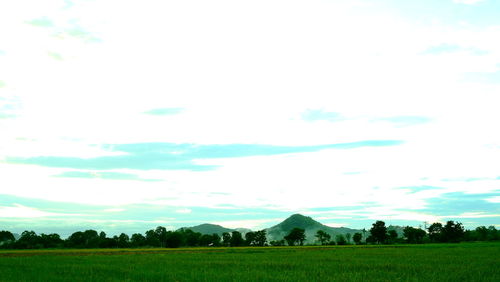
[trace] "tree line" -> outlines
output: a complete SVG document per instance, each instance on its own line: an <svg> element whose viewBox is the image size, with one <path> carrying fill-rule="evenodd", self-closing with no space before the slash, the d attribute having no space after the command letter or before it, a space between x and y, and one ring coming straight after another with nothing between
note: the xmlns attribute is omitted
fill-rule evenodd
<svg viewBox="0 0 500 282"><path fill-rule="evenodd" d="M24 231L17 240L10 231L0 231L0 248L11 249L73 248L121 248L154 247L166 248L189 247L209 247L270 246L302 246L306 240L305 229L294 228L280 240L275 240L268 242L266 230L253 231L243 234L238 231L226 232L221 235L215 234L203 234L185 228L175 231L169 231L164 227L159 227L147 231L143 234L135 233L130 237L124 233L109 238L104 231L99 233L94 230L79 231L72 234L66 239L62 239L58 234L37 234L33 231ZM322 245L373 244L398 244L402 243L413 244L450 242L455 243L466 241L500 241L500 231L493 226L480 226L473 230L465 230L460 222L449 221L444 225L440 223L433 223L428 228L424 229L407 226L402 229L402 235L395 230L389 230L383 221L375 221L370 229L368 237L359 232L352 234L338 234L334 238L324 230L318 230L315 235L315 243Z"/></svg>
<svg viewBox="0 0 500 282"><path fill-rule="evenodd" d="M185 228L175 231L168 231L165 227L159 226L157 228L146 231L144 235L139 233L135 233L130 236L124 233L110 237L103 231L99 232L92 230L80 231L72 233L67 239L63 239L57 234L37 234L33 231L24 231L17 240L11 232L7 231L0 231L0 248L7 249L32 249L55 248L122 248L153 247L166 248L189 247L205 247L214 246L219 247L224 246L228 247L245 246L264 246L268 245L265 230L248 232L243 236L239 231L225 232L220 236L217 234L202 234Z"/></svg>

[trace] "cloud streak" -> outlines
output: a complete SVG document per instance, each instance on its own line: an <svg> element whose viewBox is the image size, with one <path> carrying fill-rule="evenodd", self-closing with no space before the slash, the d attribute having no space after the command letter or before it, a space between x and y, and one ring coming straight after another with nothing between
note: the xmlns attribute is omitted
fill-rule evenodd
<svg viewBox="0 0 500 282"><path fill-rule="evenodd" d="M168 143L145 143L109 145L105 146L115 151L123 153L122 155L91 158L59 157L47 156L23 158L19 157L7 157L5 162L15 164L31 164L49 167L55 167L98 170L121 169L154 170L190 170L194 171L213 170L217 166L196 164L196 160L205 159L232 158L259 156L266 156L315 152L328 149L351 149L367 147L377 147L396 146L405 143L399 140L368 140L356 142L311 146L281 146L244 144L212 145L176 144ZM69 176L82 176L87 173L73 172Z"/></svg>

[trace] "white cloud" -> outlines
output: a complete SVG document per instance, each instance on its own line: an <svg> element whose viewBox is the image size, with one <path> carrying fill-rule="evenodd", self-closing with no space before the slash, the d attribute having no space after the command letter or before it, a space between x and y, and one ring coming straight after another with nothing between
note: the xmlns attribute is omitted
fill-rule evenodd
<svg viewBox="0 0 500 282"><path fill-rule="evenodd" d="M184 208L182 209L178 209L174 212L178 213L183 214L188 214L192 212L192 210L188 208Z"/></svg>
<svg viewBox="0 0 500 282"><path fill-rule="evenodd" d="M78 214L70 214L58 213L46 212L35 208L29 207L24 206L19 204L13 204L13 206L0 206L0 218L34 218L49 217L72 216L81 216Z"/></svg>

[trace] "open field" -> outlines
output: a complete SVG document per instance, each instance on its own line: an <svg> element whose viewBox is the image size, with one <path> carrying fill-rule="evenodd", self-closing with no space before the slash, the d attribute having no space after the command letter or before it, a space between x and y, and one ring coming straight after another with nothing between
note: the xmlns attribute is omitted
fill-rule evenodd
<svg viewBox="0 0 500 282"><path fill-rule="evenodd" d="M200 281L398 281L500 281L500 243L463 243L458 244L401 245L393 246L351 246L303 247L202 248L166 249L124 249L0 251L0 281Z"/></svg>

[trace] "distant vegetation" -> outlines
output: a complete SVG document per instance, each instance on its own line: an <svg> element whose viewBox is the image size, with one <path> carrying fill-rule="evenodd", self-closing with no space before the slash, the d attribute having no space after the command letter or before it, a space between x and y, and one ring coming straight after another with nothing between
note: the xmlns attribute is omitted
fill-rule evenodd
<svg viewBox="0 0 500 282"><path fill-rule="evenodd" d="M190 228L184 228L174 231L169 231L164 227L159 226L155 229L148 230L144 234L136 233L130 236L124 233L109 238L103 231L99 233L95 230L77 231L64 240L57 234L37 234L33 231L24 231L17 240L10 231L0 231L0 248L7 249L77 248L125 248L154 247L167 248L190 247L211 247L268 246L282 246L286 245L293 246L312 245L387 244L455 243L465 241L495 241L500 240L500 231L493 226L488 227L482 226L478 227L474 230L465 230L460 222L449 221L444 225L440 223L433 223L426 230L407 226L403 228L387 227L383 221L376 221L368 231L343 228L334 228L326 226L308 217L296 214L276 226L258 231L228 229L217 225L205 224ZM401 235L397 230L403 230ZM197 232L192 230L199 230L203 232Z"/></svg>

